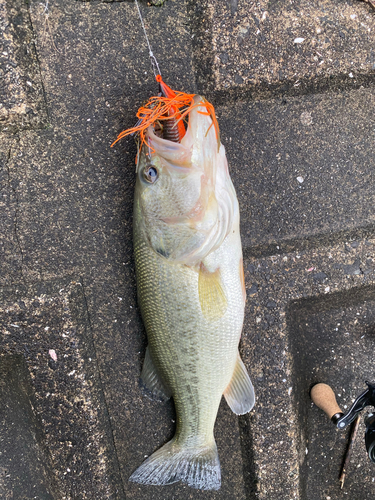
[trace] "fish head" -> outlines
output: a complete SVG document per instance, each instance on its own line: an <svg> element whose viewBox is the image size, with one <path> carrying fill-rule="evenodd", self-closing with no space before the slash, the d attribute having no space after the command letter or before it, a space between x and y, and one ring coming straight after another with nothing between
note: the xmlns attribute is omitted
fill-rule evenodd
<svg viewBox="0 0 375 500"><path fill-rule="evenodd" d="M235 214L238 214L238 204L228 170L224 147L220 145L217 133L205 106L205 101L200 96L196 96L189 117L189 122L186 134L179 143L166 140L156 134L153 126L149 126L146 132L146 140L138 156L136 189L135 194L135 206L139 216L137 222L147 242L156 253L167 259L193 266L222 243L231 228Z"/></svg>

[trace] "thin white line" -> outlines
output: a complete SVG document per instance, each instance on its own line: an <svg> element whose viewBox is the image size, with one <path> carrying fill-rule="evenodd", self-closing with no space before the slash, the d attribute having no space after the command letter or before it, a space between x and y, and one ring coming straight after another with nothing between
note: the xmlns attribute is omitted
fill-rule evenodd
<svg viewBox="0 0 375 500"><path fill-rule="evenodd" d="M141 23L149 50L149 54L151 61L152 68L154 73L155 77L159 74L160 75L161 74L159 66L157 61L154 55L153 54L149 40L146 31L139 5L137 0L135 0L135 2L138 12Z"/></svg>

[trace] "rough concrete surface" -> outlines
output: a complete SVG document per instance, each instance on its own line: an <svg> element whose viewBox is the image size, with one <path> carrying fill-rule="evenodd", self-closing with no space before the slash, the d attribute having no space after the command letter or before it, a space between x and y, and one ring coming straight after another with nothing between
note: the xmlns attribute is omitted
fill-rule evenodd
<svg viewBox="0 0 375 500"><path fill-rule="evenodd" d="M38 425L31 401L32 393L30 377L27 370L23 355L2 357L0 382L2 407L1 412L1 447L0 458L1 464L0 473L2 477L0 492L2 498L26 498L35 497L49 499L53 499L53 481L50 461L48 455L42 448L41 440L38 434Z"/></svg>
<svg viewBox="0 0 375 500"><path fill-rule="evenodd" d="M22 0L0 0L0 29L1 33L0 44L0 130L13 131L18 129L42 126L47 123L47 117L46 106L38 59L34 43L34 35L27 3Z"/></svg>
<svg viewBox="0 0 375 500"><path fill-rule="evenodd" d="M115 498L112 484L115 456L107 411L97 370L96 353L92 342L86 302L81 283L67 279L29 286L23 285L1 288L1 302L0 317L2 336L0 364L2 368L2 406L0 412L2 443L0 457L0 468L4 470L2 487L6 498L33 498L38 490L31 481L43 484L43 491L39 491L37 498Z"/></svg>
<svg viewBox="0 0 375 500"><path fill-rule="evenodd" d="M369 4L364 7L363 3L343 0L338 2L321 0L275 1L262 0L256 1L217 2L208 0L206 6L210 19L209 24L212 31L213 67L213 83L216 90L227 91L231 88L249 90L256 94L263 92L270 95L269 90L282 86L284 91L288 89L298 92L300 86L313 89L319 86L327 86L328 81L332 79L344 80L350 86L358 79L366 80L375 74L375 26L374 11Z"/></svg>
<svg viewBox="0 0 375 500"><path fill-rule="evenodd" d="M372 380L375 289L374 162L375 105L373 80L375 13L368 4L356 0L313 2L273 2L168 0L159 7L140 2L148 35L166 82L176 89L206 94L216 106L220 127L240 205L247 301L241 353L256 388L257 404L250 414L237 418L222 401L215 429L222 468L222 489L216 492L197 491L180 484L160 488L129 483L127 479L144 458L172 437L175 417L172 402L162 403L148 399L138 383L147 341L137 305L132 248L132 210L135 146L130 137L109 148L120 131L134 124L137 108L156 91L144 38L133 2L0 0L0 375L0 497L6 499L150 499L337 500L345 498L366 500L373 497L375 470L367 459L361 426L343 490L337 481L347 440L309 400L309 388L317 381L331 383L345 409L364 388L364 379Z"/></svg>

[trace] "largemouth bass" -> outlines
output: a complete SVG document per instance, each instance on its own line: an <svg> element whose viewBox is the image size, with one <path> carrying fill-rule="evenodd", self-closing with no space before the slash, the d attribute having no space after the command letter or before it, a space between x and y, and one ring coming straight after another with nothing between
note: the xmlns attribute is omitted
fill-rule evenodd
<svg viewBox="0 0 375 500"><path fill-rule="evenodd" d="M252 410L255 400L253 386L237 349L242 329L246 296L239 225L239 207L235 191L229 175L224 146L220 144L217 124L212 106L200 96L191 96L190 105L184 115L189 117L188 129L179 142L166 140L152 121L147 126L138 155L134 208L134 246L139 306L147 333L148 345L141 376L144 383L153 393L173 398L176 411L176 433L172 440L150 456L130 477L132 481L145 484L164 485L180 481L198 489L219 489L221 482L220 464L213 430L222 394L235 414L243 414ZM183 116L176 112L170 119Z"/></svg>

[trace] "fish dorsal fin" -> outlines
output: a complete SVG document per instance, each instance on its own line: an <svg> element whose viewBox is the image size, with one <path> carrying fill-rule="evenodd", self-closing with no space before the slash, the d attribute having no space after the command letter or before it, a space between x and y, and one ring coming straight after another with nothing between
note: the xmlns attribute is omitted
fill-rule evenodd
<svg viewBox="0 0 375 500"><path fill-rule="evenodd" d="M160 399L165 400L169 399L172 395L163 382L158 374L151 356L149 347L147 347L143 366L141 375L141 379L147 389L151 392L153 397Z"/></svg>
<svg viewBox="0 0 375 500"><path fill-rule="evenodd" d="M226 296L222 286L220 268L216 269L214 272L210 272L204 265L202 261L199 268L198 287L199 297L202 313L206 318L212 321L220 319L225 313L228 305Z"/></svg>
<svg viewBox="0 0 375 500"><path fill-rule="evenodd" d="M235 414L240 415L247 413L252 409L255 403L255 395L253 386L249 376L239 354L238 355L232 378L228 386L224 392L224 396L230 408Z"/></svg>

